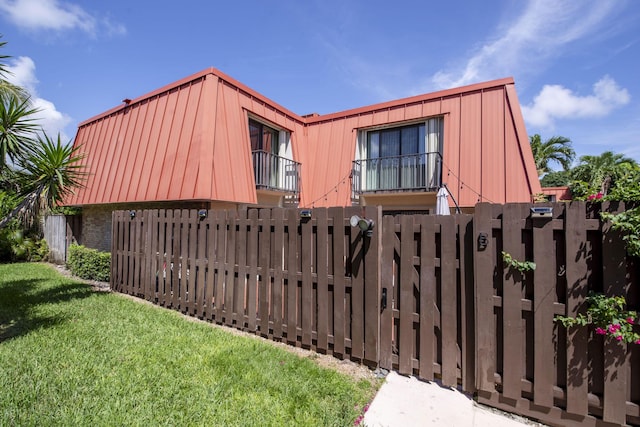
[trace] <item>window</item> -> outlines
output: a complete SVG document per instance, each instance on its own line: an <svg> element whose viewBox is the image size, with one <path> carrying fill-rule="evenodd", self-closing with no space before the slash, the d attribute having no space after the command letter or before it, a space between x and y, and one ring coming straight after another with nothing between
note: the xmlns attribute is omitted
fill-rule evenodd
<svg viewBox="0 0 640 427"><path fill-rule="evenodd" d="M442 133L443 121L440 117L401 126L366 130L360 131L360 160L356 160L354 167L355 176L360 178L354 185L354 192L388 190L432 190L438 187L441 179L440 166L440 156L442 148Z"/></svg>
<svg viewBox="0 0 640 427"><path fill-rule="evenodd" d="M248 123L256 186L261 189L281 191L298 194L299 163L292 160L290 133L284 130L277 129L252 118L249 118Z"/></svg>
<svg viewBox="0 0 640 427"><path fill-rule="evenodd" d="M252 119L249 119L249 131L252 151L262 151L274 154L278 154L279 150L279 131Z"/></svg>

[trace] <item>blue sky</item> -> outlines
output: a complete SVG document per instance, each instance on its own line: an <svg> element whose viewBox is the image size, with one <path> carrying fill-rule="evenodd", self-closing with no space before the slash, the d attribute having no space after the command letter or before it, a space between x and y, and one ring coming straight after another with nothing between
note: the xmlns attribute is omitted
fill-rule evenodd
<svg viewBox="0 0 640 427"><path fill-rule="evenodd" d="M608 149L640 160L640 2L636 0L488 0L481 2L298 0L217 2L200 0L166 3L160 1L0 0L0 32L7 43L0 53L14 57L9 62L15 82L28 88L41 112L45 130L73 139L79 122L120 104L122 99L136 97L208 67L213 66L296 113L329 113L432 91L510 76L514 77L529 135L539 133L545 139L558 134L570 138L578 155L599 154Z"/></svg>

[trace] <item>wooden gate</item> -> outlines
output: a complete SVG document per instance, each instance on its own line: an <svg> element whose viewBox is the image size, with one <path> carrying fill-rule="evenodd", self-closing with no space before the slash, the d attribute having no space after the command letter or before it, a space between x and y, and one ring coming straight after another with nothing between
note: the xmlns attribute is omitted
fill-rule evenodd
<svg viewBox="0 0 640 427"><path fill-rule="evenodd" d="M380 366L387 369L394 369L405 375L415 375L423 379L430 380L439 377L444 385L453 386L463 384L468 391L474 386L473 335L473 293L472 246L467 240L472 234L472 215L445 216L423 215L384 216L382 232L383 250L382 256L381 293L383 308L380 323Z"/></svg>

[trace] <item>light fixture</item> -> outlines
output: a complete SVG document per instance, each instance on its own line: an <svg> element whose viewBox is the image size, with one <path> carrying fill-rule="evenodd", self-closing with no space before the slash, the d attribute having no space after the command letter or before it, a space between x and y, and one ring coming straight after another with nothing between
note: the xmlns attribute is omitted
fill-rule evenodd
<svg viewBox="0 0 640 427"><path fill-rule="evenodd" d="M198 211L198 216L201 221L207 217L207 211L204 209L202 209Z"/></svg>
<svg viewBox="0 0 640 427"><path fill-rule="evenodd" d="M362 233L366 235L367 237L371 237L373 233L373 229L375 225L374 221L370 219L362 218L357 215L353 215L350 219L350 225L353 227L358 227Z"/></svg>
<svg viewBox="0 0 640 427"><path fill-rule="evenodd" d="M301 210L300 213L300 217L303 218L311 218L312 214L312 211L310 210Z"/></svg>
<svg viewBox="0 0 640 427"><path fill-rule="evenodd" d="M129 211L129 214L131 219L135 218L136 214L135 211L131 210L133 211Z"/></svg>
<svg viewBox="0 0 640 427"><path fill-rule="evenodd" d="M553 208L551 207L532 207L530 208L531 214L531 218L551 218L553 215Z"/></svg>

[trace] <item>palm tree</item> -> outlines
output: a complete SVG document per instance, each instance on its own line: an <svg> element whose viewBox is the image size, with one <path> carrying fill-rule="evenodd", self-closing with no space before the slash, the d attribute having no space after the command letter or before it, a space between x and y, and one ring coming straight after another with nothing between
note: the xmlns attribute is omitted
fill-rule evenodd
<svg viewBox="0 0 640 427"><path fill-rule="evenodd" d="M10 73L5 62L10 56L0 54L0 173L6 166L8 161L14 162L25 153L26 148L32 145L36 133L40 128L35 121L35 114L38 110L31 107L29 95L26 90L9 82L7 78ZM6 42L0 42L0 48L4 47Z"/></svg>
<svg viewBox="0 0 640 427"><path fill-rule="evenodd" d="M585 155L580 157L579 164L572 170L571 175L574 180L581 181L588 183L590 188L597 189L605 196L608 190L616 179L620 177L634 169L638 169L638 163L633 159L626 157L622 154L606 151L599 155Z"/></svg>
<svg viewBox="0 0 640 427"><path fill-rule="evenodd" d="M551 171L549 164L551 162L556 162L560 164L564 171L568 171L575 157L575 152L571 146L571 139L561 136L555 136L543 142L539 134L534 134L530 139L531 150L533 154L538 175L540 176Z"/></svg>
<svg viewBox="0 0 640 427"><path fill-rule="evenodd" d="M38 110L30 107L29 99L21 100L14 96L10 96L8 102L0 102L0 172L6 167L9 161L14 162L25 155L29 147L33 145L36 135L40 128L36 121L35 114Z"/></svg>
<svg viewBox="0 0 640 427"><path fill-rule="evenodd" d="M8 69L5 61L11 57L7 55L0 55L0 103L7 103L10 99L14 97L20 100L25 100L29 98L28 92L23 88L13 84L8 81L7 78L11 73ZM8 43L0 41L0 49Z"/></svg>
<svg viewBox="0 0 640 427"><path fill-rule="evenodd" d="M18 162L18 169L15 173L21 190L19 194L21 200L17 207L7 216L0 221L0 230L14 218L21 218L24 226L32 225L34 219L49 212L55 206L73 193L74 188L81 187L86 174L80 161L84 157L78 154L79 147L74 147L70 142L65 145L61 143L60 135L54 140L45 134L37 138L35 146L29 149L28 154Z"/></svg>

